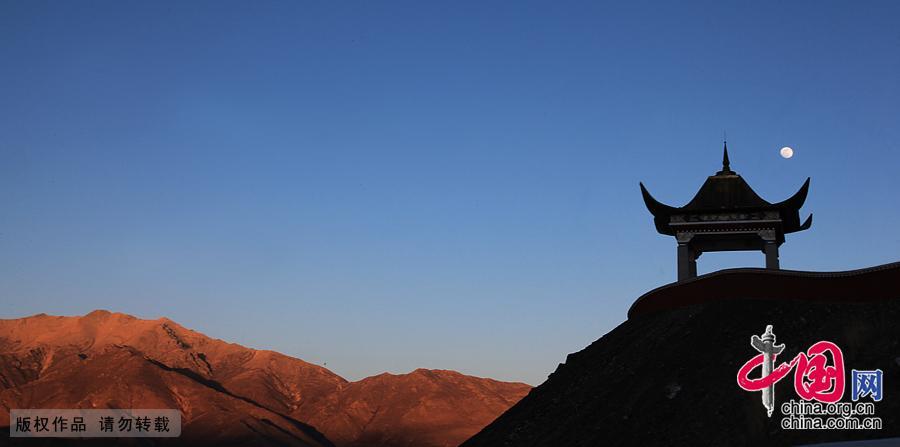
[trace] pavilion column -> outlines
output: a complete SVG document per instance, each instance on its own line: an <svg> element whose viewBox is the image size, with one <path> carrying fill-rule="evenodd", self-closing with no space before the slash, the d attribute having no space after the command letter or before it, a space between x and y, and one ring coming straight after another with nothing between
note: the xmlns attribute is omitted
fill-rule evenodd
<svg viewBox="0 0 900 447"><path fill-rule="evenodd" d="M690 254L689 271L689 277L692 278L697 276L697 264L696 260L699 256L698 252L692 247L690 247L690 251L689 256Z"/></svg>
<svg viewBox="0 0 900 447"><path fill-rule="evenodd" d="M777 270L780 268L779 263L779 259L777 238L777 234L772 230L765 230L758 233L763 242L763 249L766 259L766 268Z"/></svg>
<svg viewBox="0 0 900 447"><path fill-rule="evenodd" d="M774 269L776 270L780 268L779 264L779 260L778 247L776 241L765 241L764 247L764 251L766 259L766 269Z"/></svg>
<svg viewBox="0 0 900 447"><path fill-rule="evenodd" d="M696 258L693 248L687 243L679 243L677 251L678 277L678 281L680 281L691 278L696 277L697 273L696 264Z"/></svg>

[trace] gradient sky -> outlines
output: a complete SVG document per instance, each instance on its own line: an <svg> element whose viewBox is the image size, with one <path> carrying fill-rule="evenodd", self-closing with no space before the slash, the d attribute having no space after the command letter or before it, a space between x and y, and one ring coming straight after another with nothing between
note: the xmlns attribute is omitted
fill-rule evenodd
<svg viewBox="0 0 900 447"><path fill-rule="evenodd" d="M720 168L723 131L727 131L732 165L767 201L783 201L811 175L811 193L801 215L815 214L812 230L790 236L780 255L783 269L846 270L900 260L900 124L900 6L898 2L467 2L69 2L3 1L0 12L0 318L16 318L37 313L76 315L102 308L148 318L167 317L208 335L251 347L277 350L327 367L351 380L387 371L401 374L422 366L538 384L570 353L581 349L619 324L637 295L675 279L675 241L656 233L639 194L639 180L660 200L678 206L687 202L706 178ZM734 266L763 266L762 253L706 254L698 261L701 273ZM789 161L777 154L785 144L797 152Z"/></svg>

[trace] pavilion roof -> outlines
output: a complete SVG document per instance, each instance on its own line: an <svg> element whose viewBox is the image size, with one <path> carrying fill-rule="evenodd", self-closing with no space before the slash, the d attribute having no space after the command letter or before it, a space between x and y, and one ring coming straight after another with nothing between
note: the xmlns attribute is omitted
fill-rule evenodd
<svg viewBox="0 0 900 447"><path fill-rule="evenodd" d="M810 180L808 177L796 193L786 200L773 204L761 198L740 175L730 169L730 164L726 143L723 153L723 168L714 175L708 177L691 201L681 207L675 207L664 204L654 199L642 182L640 186L645 204L654 217L657 229L660 233L673 235L674 231L669 227L670 217L675 214L692 214L715 213L734 211L780 211L784 234L804 230L811 226L812 216L810 215L804 223L800 225L799 212L807 197Z"/></svg>

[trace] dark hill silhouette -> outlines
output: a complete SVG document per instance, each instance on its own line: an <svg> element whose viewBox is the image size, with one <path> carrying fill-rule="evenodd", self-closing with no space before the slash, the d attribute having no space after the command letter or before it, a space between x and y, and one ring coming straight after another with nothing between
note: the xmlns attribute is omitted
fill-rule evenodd
<svg viewBox="0 0 900 447"><path fill-rule="evenodd" d="M505 446L718 445L754 446L765 445L799 445L818 442L900 437L900 282L900 263L862 271L825 274L793 272L749 272L741 269L705 275L694 280L661 288L641 298L632 309L632 317L583 350L570 355L547 380L462 447ZM757 393L739 389L736 379L738 369L756 353L750 345L750 335L761 334L768 324L773 325L779 341L787 346L778 361L787 361L819 340L833 341L843 350L846 377L852 369L883 370L884 398L874 406L883 423L882 430L785 430L780 427L780 412L768 418ZM775 405L798 397L793 390L793 373L776 385ZM794 289L773 292L771 299L745 294L745 290L775 290L787 281ZM843 401L850 401L850 382L848 377ZM802 292L801 299L790 299L791 290ZM817 293L827 300L815 300Z"/></svg>

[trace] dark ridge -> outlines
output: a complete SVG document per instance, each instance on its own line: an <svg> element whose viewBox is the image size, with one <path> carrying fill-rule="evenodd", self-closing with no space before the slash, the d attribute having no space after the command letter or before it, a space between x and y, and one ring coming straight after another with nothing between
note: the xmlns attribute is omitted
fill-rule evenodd
<svg viewBox="0 0 900 447"><path fill-rule="evenodd" d="M252 399L239 395L233 393L228 390L220 383L214 380L206 378L192 370L185 368L179 368L171 367L151 358L143 357L146 361L162 369L180 374L203 385L234 398L238 399L262 409L269 411L279 416L312 439L326 446L335 446L326 437L313 427L290 417L282 413L264 406ZM297 436L289 433L293 438ZM306 442L299 438L296 439Z"/></svg>
<svg viewBox="0 0 900 447"><path fill-rule="evenodd" d="M900 300L873 303L735 300L692 305L628 320L580 352L571 354L544 383L462 446L466 447L609 446L701 445L730 446L794 446L824 442L900 437L900 325ZM785 349L779 360L789 360L821 339L836 343L843 350L846 384L843 402L850 402L849 369L883 369L884 399L875 404L875 415L883 420L882 430L782 430L780 409L769 419L760 400L760 393L743 391L735 382L739 368L757 353L750 345L750 335L761 333L770 323ZM776 385L775 400L777 410L788 399L801 400L793 389L794 372Z"/></svg>
<svg viewBox="0 0 900 447"><path fill-rule="evenodd" d="M177 345L183 349L188 349L192 347L190 344L180 338L174 330L169 325L164 323L162 327L167 334L175 341Z"/></svg>
<svg viewBox="0 0 900 447"><path fill-rule="evenodd" d="M867 302L900 298L900 261L878 266L850 271L828 272L817 272L752 268L739 268L722 270L686 280L661 286L644 294L635 301L628 312L628 318L710 301L742 299L783 300L787 299L828 302Z"/></svg>
<svg viewBox="0 0 900 447"><path fill-rule="evenodd" d="M297 437L293 434L274 423L270 420L266 418L260 418L260 422L273 428L283 433L287 436L305 443L306 441L302 439Z"/></svg>
<svg viewBox="0 0 900 447"><path fill-rule="evenodd" d="M900 434L900 358L900 262L847 272L801 272L755 269L731 269L656 289L636 300L629 319L580 352L570 354L548 379L466 443L462 447L614 446L689 445L744 446L794 446L828 442L897 438ZM751 336L760 334L771 324L779 342L786 346L777 361L788 361L822 339L836 344L843 352L845 387L842 402L851 402L850 370L883 370L883 399L875 404L875 416L882 418L881 430L788 430L781 428L781 405L789 400L801 401L794 388L795 370L775 386L775 413L769 418L758 392L747 392L737 385L737 372L744 363L759 353L750 344Z"/></svg>
<svg viewBox="0 0 900 447"><path fill-rule="evenodd" d="M188 353L197 365L201 364L205 367L207 374L212 375L213 373L211 364L208 362L204 353L200 353L196 354L193 352Z"/></svg>

